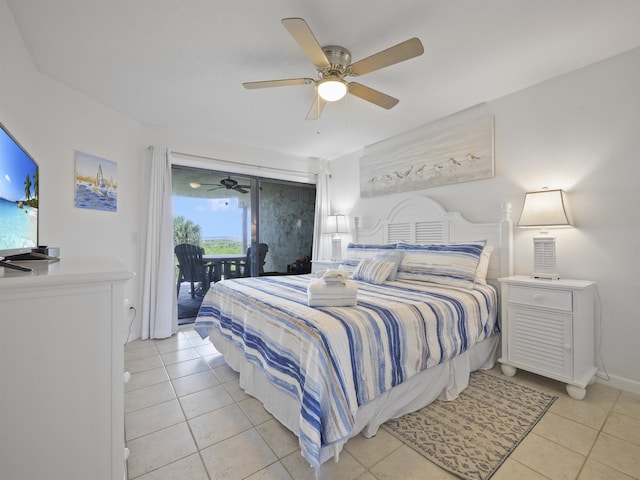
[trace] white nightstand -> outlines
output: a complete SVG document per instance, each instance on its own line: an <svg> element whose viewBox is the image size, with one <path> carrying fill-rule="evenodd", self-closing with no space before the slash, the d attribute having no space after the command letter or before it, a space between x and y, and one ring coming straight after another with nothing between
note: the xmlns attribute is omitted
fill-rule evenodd
<svg viewBox="0 0 640 480"><path fill-rule="evenodd" d="M573 398L581 400L586 396L586 386L595 382L594 303L595 282L569 279L547 280L518 275L499 279L501 286L502 344L502 356L499 360L503 373L509 376L514 376L519 368L564 382L568 393Z"/></svg>
<svg viewBox="0 0 640 480"><path fill-rule="evenodd" d="M338 268L340 261L336 260L337 261L329 260L313 260L312 263L312 273L315 273L321 270L332 269Z"/></svg>

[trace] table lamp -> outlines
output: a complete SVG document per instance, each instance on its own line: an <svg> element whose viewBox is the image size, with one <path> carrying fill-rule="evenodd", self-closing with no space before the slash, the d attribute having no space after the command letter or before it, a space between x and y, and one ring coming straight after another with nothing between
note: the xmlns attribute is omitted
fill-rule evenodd
<svg viewBox="0 0 640 480"><path fill-rule="evenodd" d="M562 189L544 190L525 193L524 206L517 226L521 228L540 228L540 234L534 238L534 270L531 276L535 278L554 279L559 279L556 269L556 239L547 232L549 228L567 227L572 226L567 210L565 194Z"/></svg>
<svg viewBox="0 0 640 480"><path fill-rule="evenodd" d="M344 233L348 233L346 218L346 216L342 214L334 214L327 217L327 226L326 233L334 234L332 241L331 260L341 260L342 256L341 241L339 234Z"/></svg>

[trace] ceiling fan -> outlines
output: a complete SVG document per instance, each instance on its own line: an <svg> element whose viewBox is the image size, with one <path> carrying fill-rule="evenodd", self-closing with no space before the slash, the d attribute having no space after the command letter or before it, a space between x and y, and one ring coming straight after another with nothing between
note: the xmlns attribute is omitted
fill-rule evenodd
<svg viewBox="0 0 640 480"><path fill-rule="evenodd" d="M344 47L332 45L321 47L305 20L301 18L284 18L282 23L307 56L316 67L318 79L306 78L296 78L242 83L245 88L252 89L285 86L316 84L316 95L313 103L306 117L307 121L318 119L327 102L339 100L349 93L386 109L393 108L400 100L356 82L345 82L345 77L362 75L419 56L424 52L424 48L420 40L415 37L353 63L350 52Z"/></svg>
<svg viewBox="0 0 640 480"><path fill-rule="evenodd" d="M235 180L229 176L226 178L222 178L218 184L203 183L195 182L191 182L189 185L193 188L199 188L204 185L207 186L213 186L215 187L207 190L208 191L212 191L217 190L223 188L230 190L234 190L243 194L248 193L248 189L252 187L249 185L241 185Z"/></svg>

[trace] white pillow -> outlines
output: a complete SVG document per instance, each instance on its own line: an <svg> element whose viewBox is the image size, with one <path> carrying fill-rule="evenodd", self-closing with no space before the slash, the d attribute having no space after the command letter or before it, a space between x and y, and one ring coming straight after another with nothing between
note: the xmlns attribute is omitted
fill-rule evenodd
<svg viewBox="0 0 640 480"><path fill-rule="evenodd" d="M396 244L363 244L349 243L347 247L344 255L339 265L339 269L352 273L361 260L373 258L377 253L385 251L391 251L396 249Z"/></svg>
<svg viewBox="0 0 640 480"><path fill-rule="evenodd" d="M359 262L353 272L352 277L354 279L376 284L383 284L395 266L394 262L390 261L369 259L366 259Z"/></svg>
<svg viewBox="0 0 640 480"><path fill-rule="evenodd" d="M487 285L486 277L488 270L491 255L494 249L492 246L485 246L483 250L476 270L475 283L483 285Z"/></svg>
<svg viewBox="0 0 640 480"><path fill-rule="evenodd" d="M397 271L404 254L403 250L394 249L396 250L389 250L377 252L374 256L374 260L382 260L394 262L394 266L386 280L394 281L396 278Z"/></svg>

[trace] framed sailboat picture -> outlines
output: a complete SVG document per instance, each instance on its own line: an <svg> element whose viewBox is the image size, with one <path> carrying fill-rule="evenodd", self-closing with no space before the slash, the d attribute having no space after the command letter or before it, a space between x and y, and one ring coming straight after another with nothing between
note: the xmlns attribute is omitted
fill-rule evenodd
<svg viewBox="0 0 640 480"><path fill-rule="evenodd" d="M117 163L109 160L78 151L75 151L75 207L81 208L108 211L113 212L117 211Z"/></svg>

